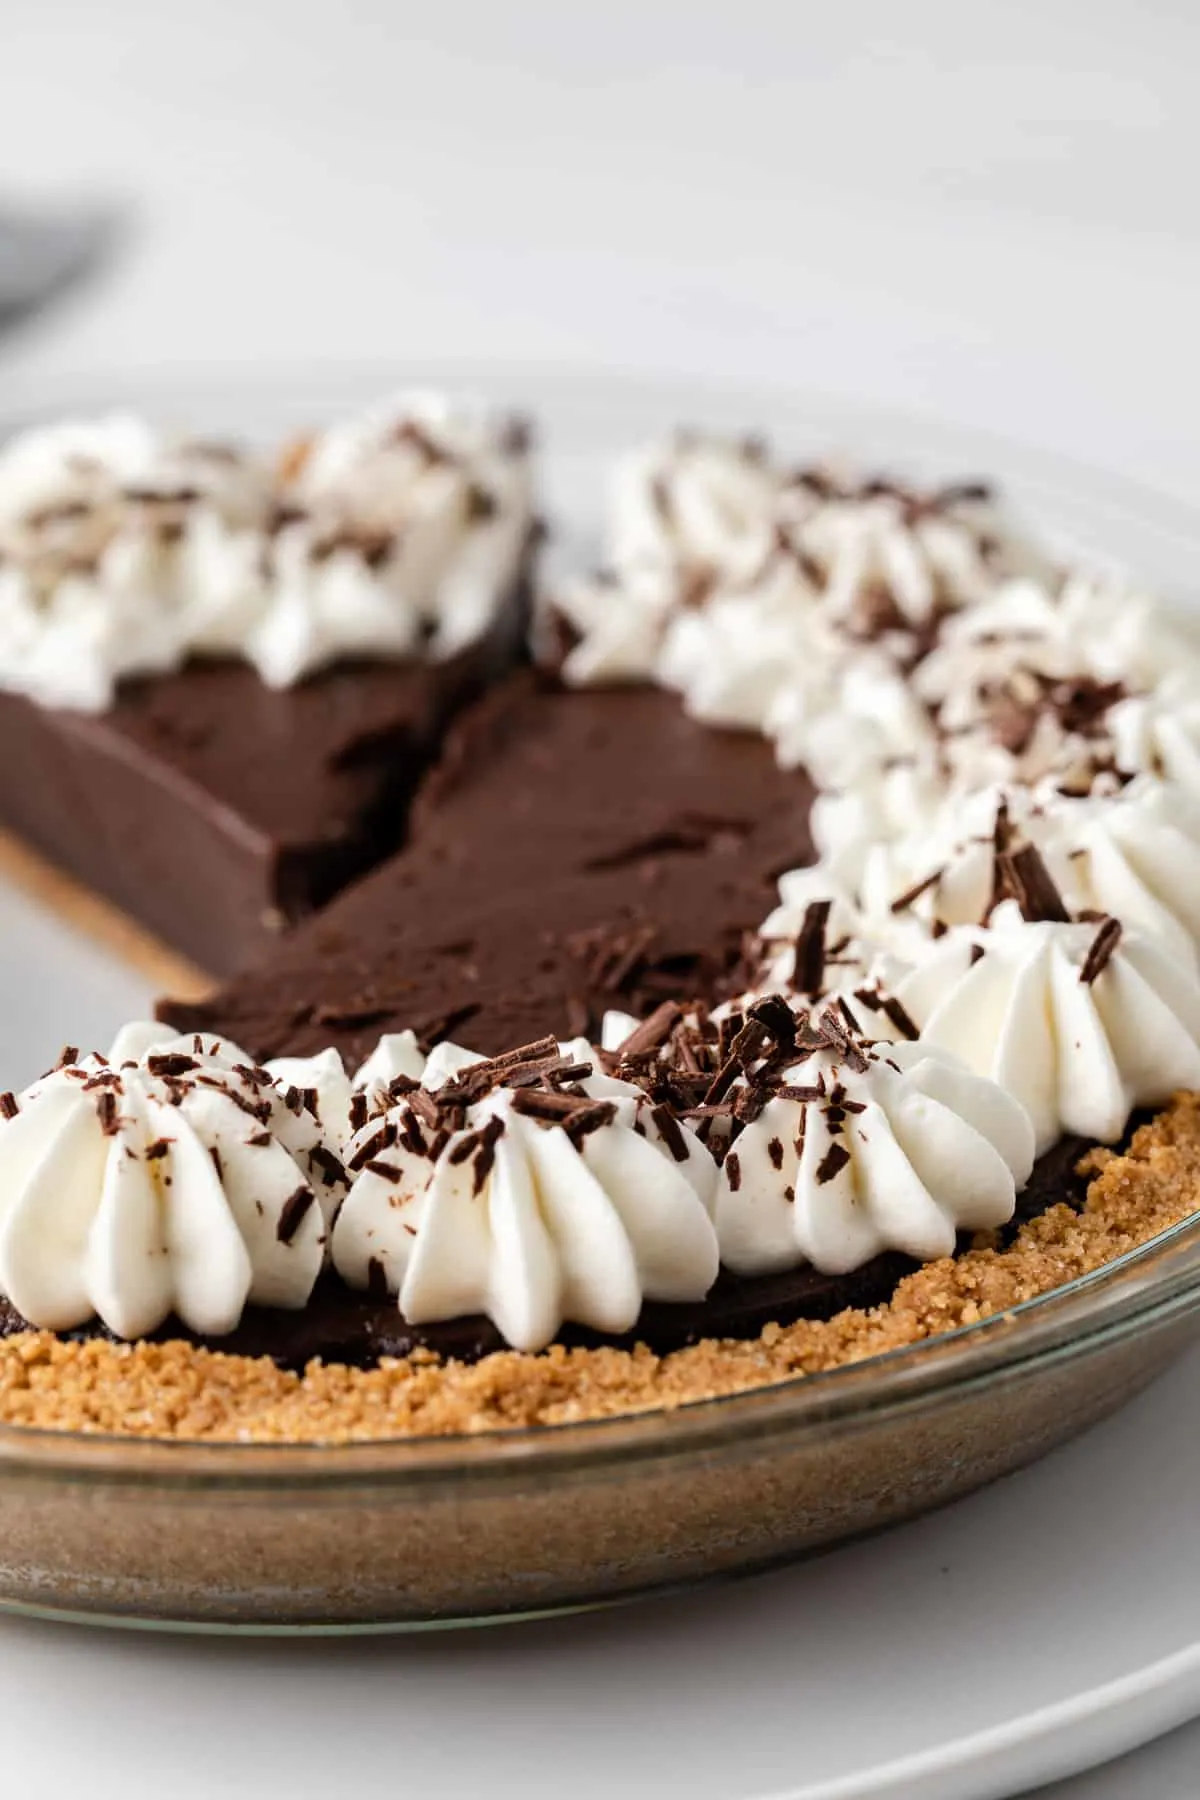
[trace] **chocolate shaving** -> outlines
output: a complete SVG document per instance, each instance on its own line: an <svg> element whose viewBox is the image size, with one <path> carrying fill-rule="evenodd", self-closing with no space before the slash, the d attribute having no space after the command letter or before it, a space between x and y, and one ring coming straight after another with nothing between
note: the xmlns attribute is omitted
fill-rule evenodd
<svg viewBox="0 0 1200 1800"><path fill-rule="evenodd" d="M748 1019L753 1021L782 1049L788 1049L795 1043L797 1034L797 1021L795 1013L782 996L771 994L757 1000L748 1007Z"/></svg>
<svg viewBox="0 0 1200 1800"><path fill-rule="evenodd" d="M736 1152L731 1152L725 1157L724 1168L730 1190L734 1192L739 1191L741 1180L741 1170L739 1157Z"/></svg>
<svg viewBox="0 0 1200 1800"><path fill-rule="evenodd" d="M816 1170L816 1180L819 1185L824 1185L833 1180L850 1161L850 1154L842 1144L834 1142L829 1147Z"/></svg>
<svg viewBox="0 0 1200 1800"><path fill-rule="evenodd" d="M309 1163L321 1173L325 1187L346 1181L346 1170L340 1159L324 1145L318 1144L309 1151Z"/></svg>
<svg viewBox="0 0 1200 1800"><path fill-rule="evenodd" d="M473 1162L473 1189L476 1196L480 1193L495 1160L495 1146L505 1130L501 1117L495 1116L486 1122L477 1134L478 1143Z"/></svg>
<svg viewBox="0 0 1200 1800"><path fill-rule="evenodd" d="M549 1067L543 1072L542 1079L554 1089L561 1089L571 1084L579 1082L594 1074L594 1064L589 1061L574 1063L563 1063Z"/></svg>
<svg viewBox="0 0 1200 1800"><path fill-rule="evenodd" d="M623 1040L617 1050L621 1058L631 1060L650 1054L664 1044L682 1017L681 1009L676 1002L668 1000L662 1003Z"/></svg>
<svg viewBox="0 0 1200 1800"><path fill-rule="evenodd" d="M406 1111L402 1115L396 1128L396 1140L413 1155L423 1157L428 1151L423 1129L419 1120L411 1111ZM363 1165L369 1168L371 1163Z"/></svg>
<svg viewBox="0 0 1200 1800"><path fill-rule="evenodd" d="M19 1107L14 1093L10 1090L0 1093L0 1116L6 1119L11 1119L18 1115Z"/></svg>
<svg viewBox="0 0 1200 1800"><path fill-rule="evenodd" d="M169 1154L173 1140L163 1137L152 1142L145 1147L144 1156L148 1162L160 1159Z"/></svg>
<svg viewBox="0 0 1200 1800"><path fill-rule="evenodd" d="M769 1088L754 1083L735 1089L731 1106L732 1117L741 1125L752 1123L761 1113L771 1095Z"/></svg>
<svg viewBox="0 0 1200 1800"><path fill-rule="evenodd" d="M441 443L423 423L413 418L407 418L398 422L391 432L392 442L398 446L405 445L414 449L429 466L452 465L456 459L447 446Z"/></svg>
<svg viewBox="0 0 1200 1800"><path fill-rule="evenodd" d="M504 1053L468 1066L441 1089L438 1097L440 1104L477 1100L495 1087L504 1085L514 1071L538 1071L561 1060L557 1040L552 1036L547 1036Z"/></svg>
<svg viewBox="0 0 1200 1800"><path fill-rule="evenodd" d="M413 1022L412 1028L420 1046L426 1050L437 1042L450 1037L479 1012L479 1003L468 1002L461 1005ZM377 1010L371 1022L387 1020L390 1009L384 1007Z"/></svg>
<svg viewBox="0 0 1200 1800"><path fill-rule="evenodd" d="M149 1073L157 1077L169 1078L182 1076L195 1070L198 1066L195 1058L189 1055L175 1052L171 1053L152 1054L147 1057L146 1064Z"/></svg>
<svg viewBox="0 0 1200 1800"><path fill-rule="evenodd" d="M471 482L466 490L465 501L465 511L468 524L478 524L492 520L499 512L499 503L495 495L477 482Z"/></svg>
<svg viewBox="0 0 1200 1800"><path fill-rule="evenodd" d="M1108 915L1100 926L1090 946L1080 971L1079 983L1090 986L1095 982L1109 964L1117 948L1123 929L1119 919Z"/></svg>
<svg viewBox="0 0 1200 1800"><path fill-rule="evenodd" d="M259 1088L270 1088L274 1086L274 1079L267 1070L256 1065L236 1064L233 1072L240 1076L249 1084Z"/></svg>
<svg viewBox="0 0 1200 1800"><path fill-rule="evenodd" d="M844 995L838 995L836 1004L849 1031L858 1035L862 1036L862 1028L847 999Z"/></svg>
<svg viewBox="0 0 1200 1800"><path fill-rule="evenodd" d="M861 1045L852 1036L857 1030L854 1019L843 1001L839 1001L840 1011L831 1006L826 1008L819 1017L818 1024L827 1046L842 1058L849 1068L858 1073L865 1072L870 1065Z"/></svg>
<svg viewBox="0 0 1200 1800"><path fill-rule="evenodd" d="M524 1087L514 1091L512 1098L512 1107L515 1112L549 1124L563 1123L594 1103L589 1098Z"/></svg>
<svg viewBox="0 0 1200 1800"><path fill-rule="evenodd" d="M105 1089L99 1094L96 1104L97 1117L104 1135L109 1136L115 1135L119 1128L119 1118L117 1100L111 1089Z"/></svg>
<svg viewBox="0 0 1200 1800"><path fill-rule="evenodd" d="M776 1090L777 1097L802 1104L816 1102L826 1097L826 1090L822 1079L820 1083L812 1085L781 1084Z"/></svg>
<svg viewBox="0 0 1200 1800"><path fill-rule="evenodd" d="M890 909L891 913L897 915L907 910L927 892L936 887L945 872L943 868L938 868L905 890L891 902Z"/></svg>
<svg viewBox="0 0 1200 1800"><path fill-rule="evenodd" d="M1000 858L1006 886L1018 903L1023 917L1030 922L1069 922L1069 913L1040 853L1034 845L1027 843L1016 850L1007 852Z"/></svg>
<svg viewBox="0 0 1200 1800"><path fill-rule="evenodd" d="M399 1093L395 1092L396 1083L389 1084L389 1097L393 1099L404 1099L411 1110L421 1121L425 1125L434 1130L438 1127L441 1115L436 1097L415 1083L408 1086ZM403 1078L407 1084L411 1078Z"/></svg>
<svg viewBox="0 0 1200 1800"><path fill-rule="evenodd" d="M315 1196L311 1187L301 1186L292 1193L282 1206L276 1228L277 1241L289 1245L293 1240L310 1208L314 1202Z"/></svg>
<svg viewBox="0 0 1200 1800"><path fill-rule="evenodd" d="M825 899L809 902L795 943L792 985L795 991L814 997L820 995L826 960L826 932L833 901Z"/></svg>
<svg viewBox="0 0 1200 1800"><path fill-rule="evenodd" d="M663 1140L674 1159L681 1164L689 1159L688 1146L683 1131L674 1115L665 1105L660 1104L651 1108L651 1116Z"/></svg>
<svg viewBox="0 0 1200 1800"><path fill-rule="evenodd" d="M218 1078L201 1074L196 1078L198 1083L211 1086L225 1092L230 1101L248 1116L253 1118L261 1124L267 1124L271 1117L272 1108L269 1100L254 1102Z"/></svg>
<svg viewBox="0 0 1200 1800"><path fill-rule="evenodd" d="M397 1140L396 1126L389 1121L384 1121L380 1126L348 1159L347 1166L349 1170L356 1171Z"/></svg>
<svg viewBox="0 0 1200 1800"><path fill-rule="evenodd" d="M173 488L159 488L130 484L122 489L123 498L132 503L153 506L189 506L197 504L203 497L200 489L190 485L179 485Z"/></svg>
<svg viewBox="0 0 1200 1800"><path fill-rule="evenodd" d="M577 1149L586 1136L613 1123L617 1113L613 1103L602 1100L592 1100L564 1122L564 1130Z"/></svg>
<svg viewBox="0 0 1200 1800"><path fill-rule="evenodd" d="M986 923L997 905L1006 897L1006 860L1011 848L1013 834L1007 797L1002 794L998 801L993 830L993 868L992 889L982 922Z"/></svg>
<svg viewBox="0 0 1200 1800"><path fill-rule="evenodd" d="M885 1018L892 1022L902 1037L906 1037L911 1042L915 1042L921 1034L918 1024L903 1002L898 1000L894 994L876 994L878 1008ZM862 995L856 994L854 999L862 999Z"/></svg>

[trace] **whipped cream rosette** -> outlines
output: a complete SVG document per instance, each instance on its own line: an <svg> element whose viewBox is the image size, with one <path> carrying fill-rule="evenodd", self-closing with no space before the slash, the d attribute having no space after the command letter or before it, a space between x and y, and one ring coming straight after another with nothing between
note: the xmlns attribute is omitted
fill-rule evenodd
<svg viewBox="0 0 1200 1800"><path fill-rule="evenodd" d="M997 585L982 603L946 622L919 682L925 698L949 703L949 718L970 709L987 689L1017 670L1053 678L1085 676L1103 685L1116 682L1132 692L1152 690L1184 669L1200 672L1200 633L1186 616L1118 574L1081 565Z"/></svg>
<svg viewBox="0 0 1200 1800"><path fill-rule="evenodd" d="M394 1293L404 1317L413 1324L484 1313L513 1347L533 1351L550 1342L566 1321L617 1334L633 1328L645 1300L694 1301L703 1298L717 1275L718 1247L710 1212L717 1171L710 1155L689 1130L632 1084L600 1073L587 1042L545 1040L488 1060L450 1044L436 1047L418 1078L401 1072L388 1085L385 1110L367 1118L347 1148L347 1166L354 1180L333 1229L332 1252L337 1271L352 1285ZM379 1101L379 1063L369 1076Z"/></svg>
<svg viewBox="0 0 1200 1800"><path fill-rule="evenodd" d="M1012 1217L1016 1195L1033 1169L1033 1128L1021 1104L941 1049L909 1041L916 1029L899 1008L891 1006L890 1034L904 1041L879 1043L873 1020L844 998L814 1006L777 995L730 1003L711 1013L665 1004L627 1035L613 1053L618 1068L695 1125L720 1160L714 1212L723 1264L742 1277L766 1274L808 1263L828 1274L847 1273L891 1249L925 1261L953 1252L958 1231L997 1226Z"/></svg>
<svg viewBox="0 0 1200 1800"><path fill-rule="evenodd" d="M1034 1160L1033 1128L1024 1107L994 1082L971 1072L961 1060L926 1042L873 1043L859 1034L853 1009L830 1007L797 1030L793 1052L743 1076L753 1113L725 1152L715 1206L722 1261L742 1276L773 1272L806 1261L827 1273L849 1272L889 1249L926 1261L952 1254L960 1231L996 1227L1012 1218L1017 1193L1028 1179Z"/></svg>
<svg viewBox="0 0 1200 1800"><path fill-rule="evenodd" d="M1175 784L1144 775L1113 796L1066 797L1053 793L1030 811L1026 828L1073 913L1106 912L1160 941L1182 958L1195 961L1200 944L1200 802Z"/></svg>
<svg viewBox="0 0 1200 1800"><path fill-rule="evenodd" d="M254 1065L233 1046L212 1038L174 1037L156 1025L131 1025L120 1034L106 1056L65 1052L59 1066L18 1096L6 1096L0 1126L0 1289L31 1324L53 1330L71 1330L97 1316L120 1338L145 1337L174 1316L196 1333L218 1336L234 1329L247 1303L295 1309L305 1304L324 1261L328 1222L346 1184L337 1148L344 1133L339 1113L350 1091L329 1057L287 1064L282 1078ZM331 1125L320 1122L323 1100Z"/></svg>
<svg viewBox="0 0 1200 1800"><path fill-rule="evenodd" d="M918 633L917 645L942 615L981 604L1004 582L1026 572L1052 578L1052 564L1001 513L987 484L958 483L924 493L888 480L848 481L812 470L793 481L785 491L782 507L789 542L817 579L829 612L858 636L877 636L882 628Z"/></svg>
<svg viewBox="0 0 1200 1800"><path fill-rule="evenodd" d="M760 927L750 955L750 988L759 992L788 991L812 1000L852 987L864 974L873 952L863 945L864 919L856 897L832 875L826 865L820 863L809 868L786 872L779 880L779 902Z"/></svg>
<svg viewBox="0 0 1200 1800"><path fill-rule="evenodd" d="M371 1117L387 1108L390 1101L392 1084L399 1080L420 1080L428 1060L411 1028L400 1032L384 1034L354 1075L350 1111L352 1129L357 1130Z"/></svg>
<svg viewBox="0 0 1200 1800"><path fill-rule="evenodd" d="M1150 693L1128 695L1113 706L1107 719L1117 767L1131 774L1148 773L1171 781L1195 800L1200 800L1200 676L1186 669L1166 679Z"/></svg>
<svg viewBox="0 0 1200 1800"><path fill-rule="evenodd" d="M1063 630L1083 646L1088 669L1103 681L1122 682L1130 692L1150 692L1186 671L1193 683L1200 682L1200 632L1195 615L1169 605L1121 573L1080 567L1069 571L1052 596Z"/></svg>
<svg viewBox="0 0 1200 1800"><path fill-rule="evenodd" d="M753 578L766 562L774 540L774 523L786 474L758 442L685 431L627 452L614 466L609 499L608 561L621 578L645 568L661 568L678 577L697 573L738 582Z"/></svg>
<svg viewBox="0 0 1200 1800"><path fill-rule="evenodd" d="M754 730L773 736L772 721L798 683L810 691L821 676L832 681L841 649L822 623L815 593L792 557L774 557L750 584L716 590L681 611L676 605L664 624L653 672L656 681L682 695L688 715L713 725Z"/></svg>
<svg viewBox="0 0 1200 1800"><path fill-rule="evenodd" d="M994 897L997 840L1007 843L1015 834L1008 795L997 789L942 804L926 825L895 840L849 840L807 867L785 872L778 880L779 902L760 927L750 955L750 987L788 990L812 997L853 990L882 952L916 961L931 937L950 923L978 923ZM1019 793L1012 802L1022 814L1032 808Z"/></svg>
<svg viewBox="0 0 1200 1800"><path fill-rule="evenodd" d="M889 807L884 792L892 775L898 816L903 817L904 796L911 797L939 748L928 713L896 663L875 646L848 648L842 643L836 655L811 654L800 667L793 662L766 715L763 728L774 744L777 761L785 768L804 766L820 789L880 795L879 804ZM941 771L936 769L937 792L941 792Z"/></svg>
<svg viewBox="0 0 1200 1800"><path fill-rule="evenodd" d="M485 633L516 586L532 524L531 473L524 436L515 422L427 395L403 396L292 448L281 474L264 454L241 447L167 438L138 419L121 416L24 433L0 451L0 685L48 705L102 712L125 676L173 671L193 656L230 656L250 662L269 686L286 687L341 657L451 656Z"/></svg>
<svg viewBox="0 0 1200 1800"><path fill-rule="evenodd" d="M910 751L924 737L919 706L905 703L900 676L927 648L949 612L981 603L1003 582L1029 570L1051 577L1050 565L1002 520L987 490L970 483L921 494L887 481L851 480L824 469L790 469L757 445L686 433L631 453L615 469L603 575L565 583L544 598L543 623L559 651L564 678L573 684L638 677L679 690L690 713L711 722L759 730L774 739L782 763L805 761L819 735L808 730L809 716L831 718L839 709L829 689L844 682L846 707L876 721L880 757ZM876 692L869 693L864 649L869 642L876 654Z"/></svg>
<svg viewBox="0 0 1200 1800"><path fill-rule="evenodd" d="M996 896L995 858L1021 841L1035 844L1070 912L1111 914L1168 944L1179 956L1194 960L1200 947L1200 804L1178 785L1143 775L1112 793L1074 794L1049 781L1034 788L992 786L961 796L948 796L918 817L916 828L890 838L844 812L845 832L828 830L831 816L817 799L813 825L823 854L813 867L788 873L780 880L781 904L760 929L763 939L778 940L796 927L798 911L810 898L834 898L841 930L903 951L916 923L924 933L954 925L982 923Z"/></svg>
<svg viewBox="0 0 1200 1800"><path fill-rule="evenodd" d="M896 861L895 846L876 846L865 891L840 890L827 865L793 872L781 880L781 902L759 933L755 988L846 998L878 1037L919 1035L922 1043L947 1049L1023 1102L1035 1122L1039 1154L1064 1133L1114 1143L1136 1108L1164 1103L1176 1089L1200 1084L1200 978L1197 973L1197 837L1185 830L1192 804L1172 786L1142 777L1114 798L1053 797L1043 806L1034 794L977 795L977 807L993 809L992 831L970 838L906 889L913 867Z"/></svg>
<svg viewBox="0 0 1200 1800"><path fill-rule="evenodd" d="M514 419L493 416L480 408L454 407L437 395L401 396L327 430L296 448L279 495L279 509L266 551L266 576L260 612L238 640L214 645L246 656L269 686L287 686L340 656L403 657L418 651L436 660L451 656L484 635L517 581L532 524L532 480L525 433Z"/></svg>
<svg viewBox="0 0 1200 1800"><path fill-rule="evenodd" d="M166 438L135 417L118 416L28 431L0 449L0 687L28 694L41 704L97 712L110 705L118 682L126 676L167 672L182 665L198 632L226 616L242 617L256 595L269 491L268 468L259 457L222 445Z"/></svg>
<svg viewBox="0 0 1200 1800"><path fill-rule="evenodd" d="M1073 621L1063 614L1054 587L1027 580L998 583L977 605L944 619L936 640L915 672L914 685L921 698L942 714L945 729L953 731L978 722L983 717L989 696L1004 688L1015 677L1039 678L1043 683L1092 672L1088 651Z"/></svg>
<svg viewBox="0 0 1200 1800"><path fill-rule="evenodd" d="M1039 1154L1067 1133L1104 1144L1118 1141L1134 1109L1165 1104L1177 1089L1200 1087L1200 985L1194 967L1160 942L1109 917L1101 920L1024 916L1016 900L998 906L986 928L958 926L935 943L923 963L897 985L897 996L920 1030L921 1043L947 1049L1021 1101L1034 1123Z"/></svg>
<svg viewBox="0 0 1200 1800"><path fill-rule="evenodd" d="M949 790L944 763L936 753L861 771L860 778L843 790L818 791L811 811L811 832L820 862L834 881L857 893L867 884L899 892L948 859L967 835L977 833L977 821L995 807L987 798L976 799L976 791ZM873 866L886 872L868 875Z"/></svg>
<svg viewBox="0 0 1200 1800"><path fill-rule="evenodd" d="M578 687L654 679L665 631L678 605L678 583L672 570L648 564L622 579L606 572L564 580L555 589L552 612L542 622L542 637L553 636L555 650L561 653L560 672L567 684Z"/></svg>

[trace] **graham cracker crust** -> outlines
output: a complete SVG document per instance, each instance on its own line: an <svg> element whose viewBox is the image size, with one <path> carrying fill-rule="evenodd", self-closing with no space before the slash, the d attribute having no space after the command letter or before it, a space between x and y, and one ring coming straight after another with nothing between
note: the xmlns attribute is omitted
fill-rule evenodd
<svg viewBox="0 0 1200 1800"><path fill-rule="evenodd" d="M965 1254L933 1263L902 1280L889 1303L869 1310L847 1310L831 1320L769 1326L753 1341L709 1340L660 1358L647 1350L553 1348L537 1355L506 1351L471 1365L443 1362L428 1351L366 1370L315 1362L301 1374L279 1370L269 1358L234 1357L176 1341L160 1344L71 1343L42 1331L0 1341L0 1423L62 1430L196 1441L327 1444L565 1424L675 1407L856 1363L1001 1314L1105 1265L1189 1216L1200 1204L1200 1094L1179 1094L1167 1109L1137 1131L1126 1154L1094 1149L1079 1167L1093 1176L1081 1211L1060 1204L1020 1228L1006 1248L980 1238Z"/></svg>

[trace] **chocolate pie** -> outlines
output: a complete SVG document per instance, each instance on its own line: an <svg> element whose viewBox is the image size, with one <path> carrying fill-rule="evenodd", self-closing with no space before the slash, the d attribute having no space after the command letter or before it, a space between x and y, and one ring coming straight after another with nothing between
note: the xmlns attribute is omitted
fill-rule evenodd
<svg viewBox="0 0 1200 1800"><path fill-rule="evenodd" d="M1003 1311L1102 1265L1194 1209L1200 1151L1200 645L1141 592L1071 566L1019 532L976 481L929 490L786 464L758 445L684 435L631 455L617 472L604 569L545 584L525 630L534 506L525 434L429 401L391 405L278 456L162 441L128 420L17 443L0 457L0 805L8 824L227 980L204 1002L171 1000L100 1053L68 1046L56 1068L0 1107L0 1418L61 1426L186 1436L322 1439L542 1424L670 1405L859 1360Z"/></svg>

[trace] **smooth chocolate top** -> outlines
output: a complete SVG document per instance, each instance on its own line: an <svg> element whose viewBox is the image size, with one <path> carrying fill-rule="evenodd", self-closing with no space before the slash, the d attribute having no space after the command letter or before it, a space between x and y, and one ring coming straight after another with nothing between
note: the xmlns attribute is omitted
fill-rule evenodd
<svg viewBox="0 0 1200 1800"><path fill-rule="evenodd" d="M204 1028L227 1035L258 1058L337 1046L351 1063L370 1052L381 1032L412 1026L426 1041L449 1035L486 1054L545 1034L594 1030L606 1006L646 1011L666 994L709 997L721 991L750 934L773 905L777 875L812 858L808 819L813 790L802 772L779 770L769 744L755 734L717 730L688 718L676 697L649 686L567 692L533 671L521 671L468 710L450 732L440 765L417 796L407 848L288 937L270 957L203 1005L165 1005L162 1015L182 1029Z"/></svg>
<svg viewBox="0 0 1200 1800"><path fill-rule="evenodd" d="M490 635L447 662L359 662L338 664L289 689L271 690L248 665L231 661L193 662L179 672L124 683L111 709L96 715L46 709L19 695L0 695L0 822L217 976L227 975L274 943L282 927L312 912L358 874L390 854L401 840L412 790L434 756L448 719L514 659L519 631L516 603Z"/></svg>

